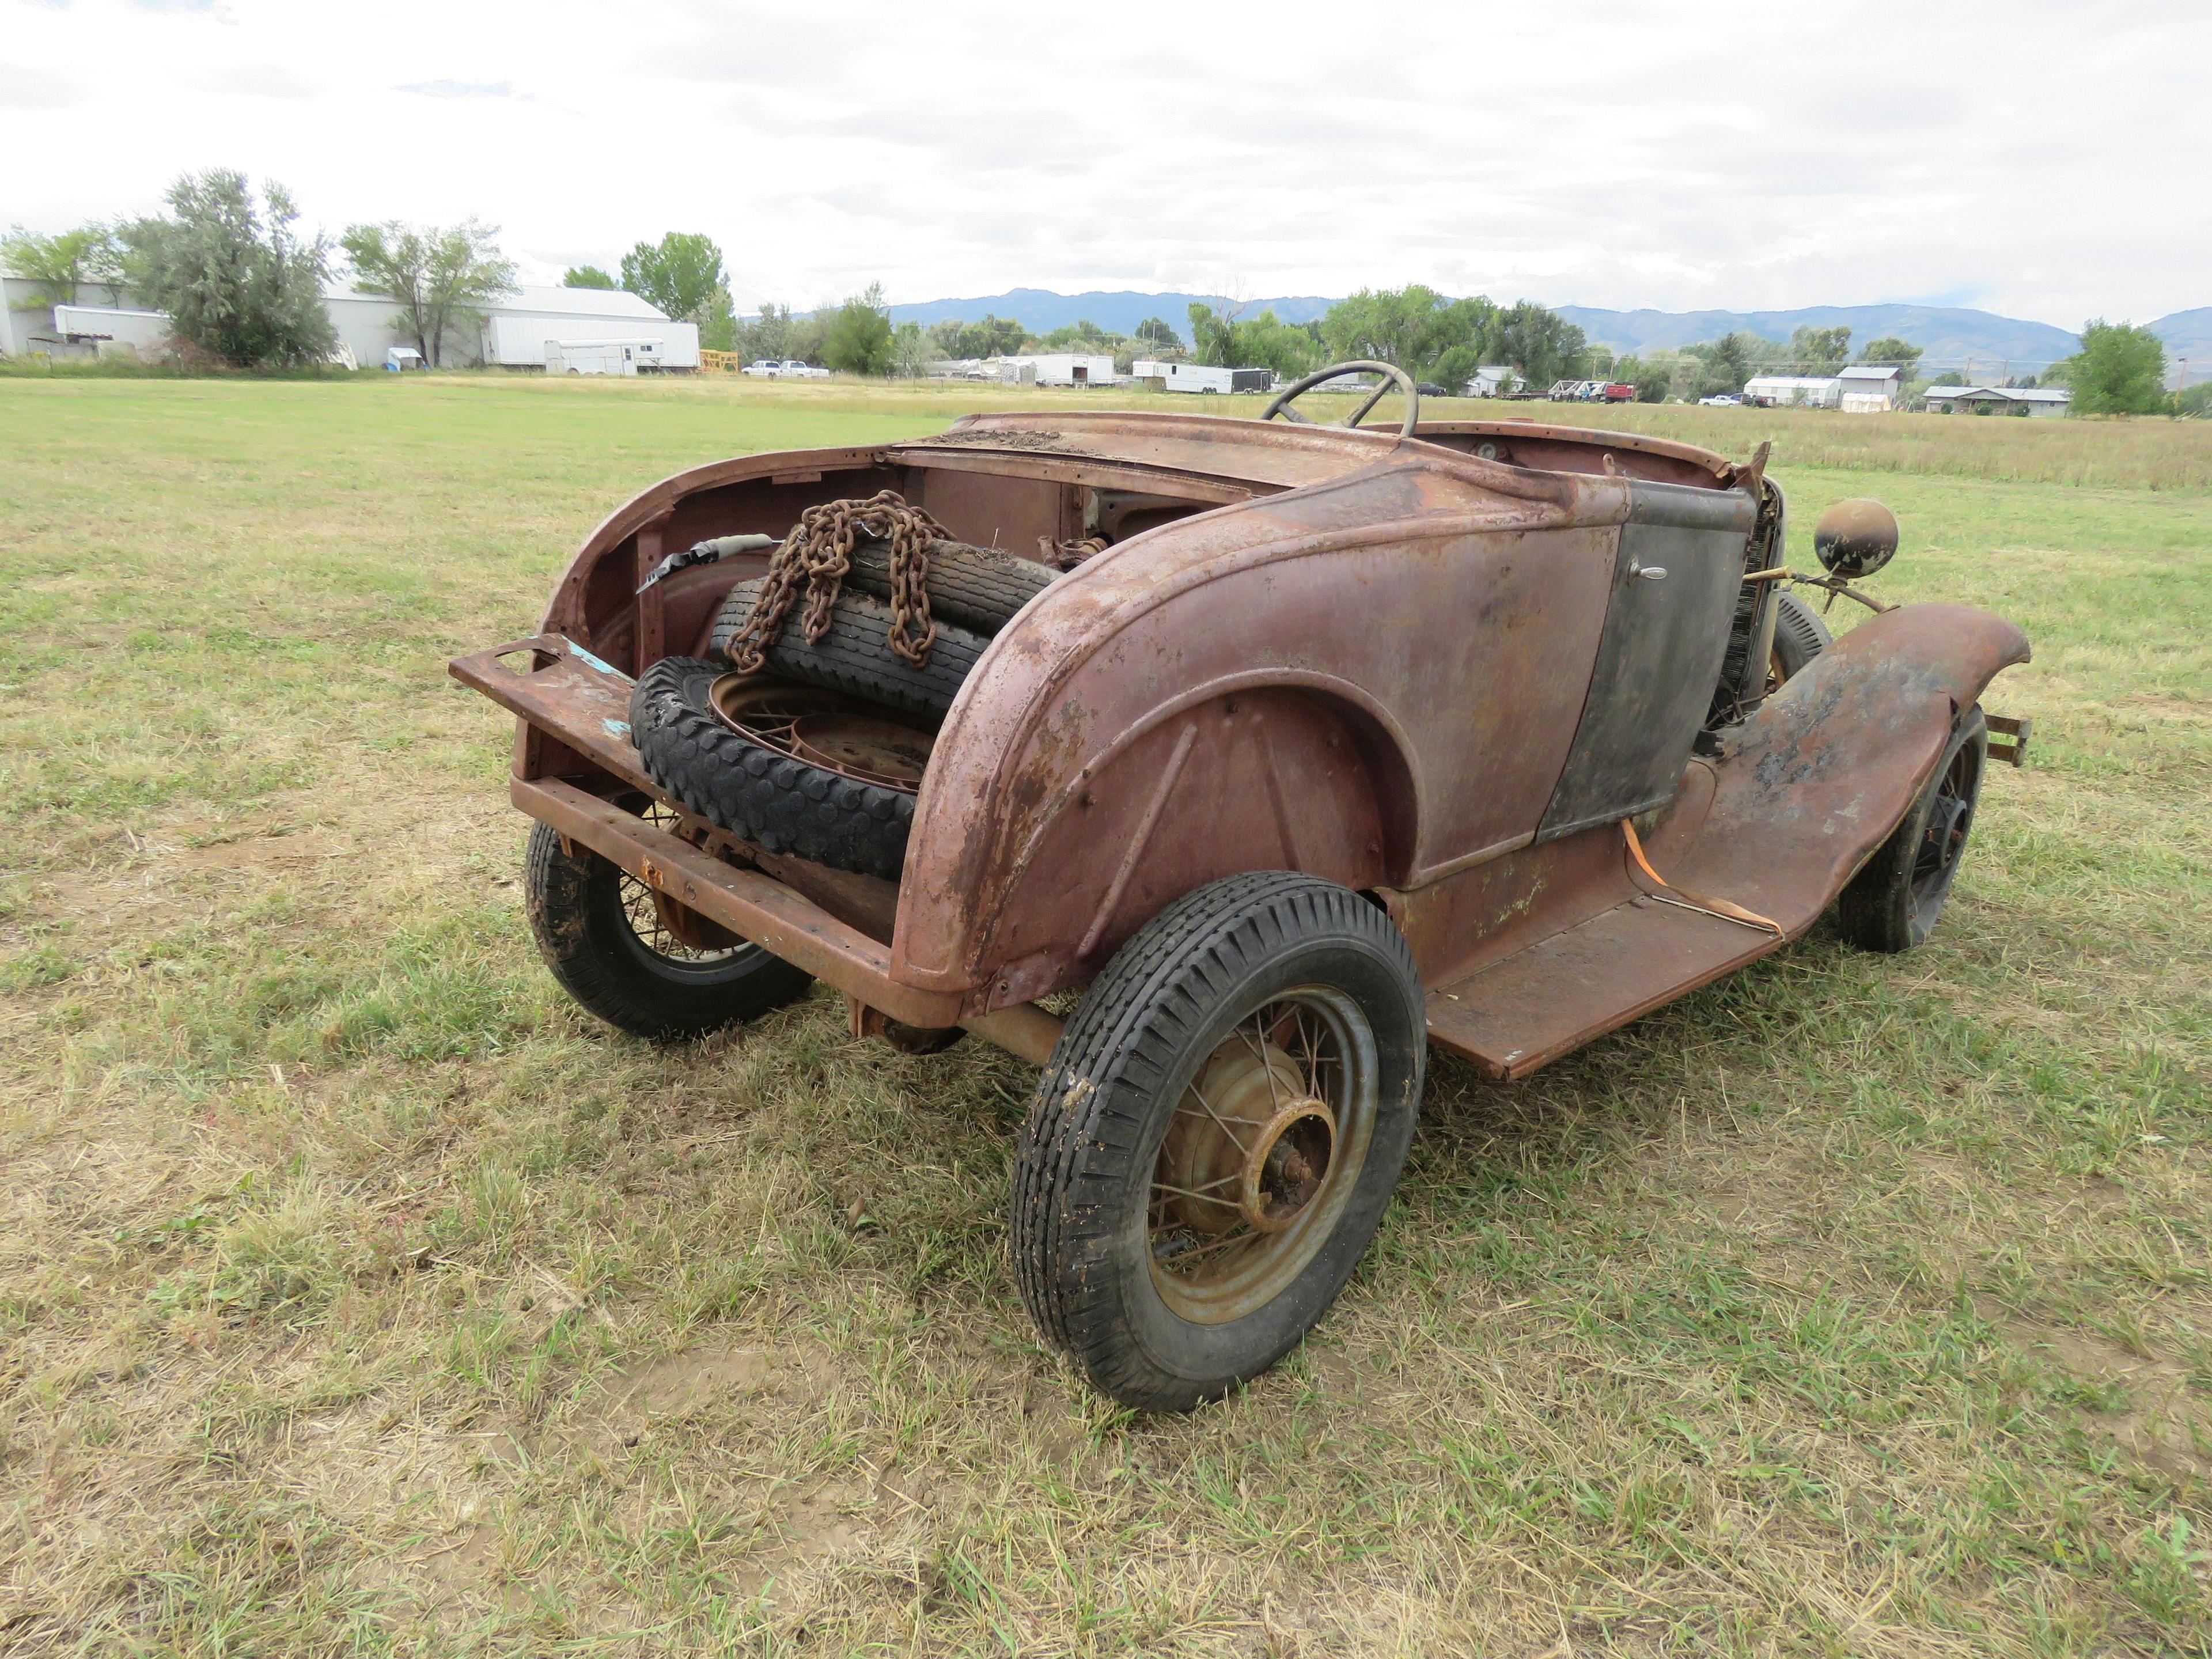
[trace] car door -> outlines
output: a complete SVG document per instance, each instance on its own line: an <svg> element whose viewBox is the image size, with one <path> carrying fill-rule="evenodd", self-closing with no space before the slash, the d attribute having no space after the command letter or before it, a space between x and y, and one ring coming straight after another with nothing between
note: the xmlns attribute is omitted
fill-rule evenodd
<svg viewBox="0 0 2212 1659"><path fill-rule="evenodd" d="M1569 757L1538 830L1538 840L1552 839L1596 823L1634 816L1671 801L1708 708L1724 656L1756 514L1754 500L1741 489L1707 489L1640 481L1632 483L1630 514L1620 532L1605 623L1586 699Z"/></svg>

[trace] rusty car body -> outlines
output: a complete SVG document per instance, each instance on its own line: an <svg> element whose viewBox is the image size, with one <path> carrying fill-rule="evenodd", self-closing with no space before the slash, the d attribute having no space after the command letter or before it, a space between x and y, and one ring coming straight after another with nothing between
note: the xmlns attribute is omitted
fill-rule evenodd
<svg viewBox="0 0 2212 1659"><path fill-rule="evenodd" d="M915 441L734 458L668 477L609 516L570 562L533 636L456 659L452 672L518 715L511 794L516 807L652 889L665 916L752 942L846 994L855 1033L972 1030L1048 1068L1064 1064L1071 1023L1042 1005L1101 978L1179 900L1251 872L1286 872L1362 898L1410 953L1425 1040L1499 1079L1514 1079L1774 950L1812 927L1923 799L1992 677L2028 653L2013 625L1965 605L1915 604L1869 617L1778 687L1768 671L1786 507L1764 469L1665 440L1510 420L1424 422L1397 431L1085 409L972 416ZM699 655L724 596L768 564L765 550L684 570L638 591L672 550L745 532L780 538L810 505L895 489L968 543L1021 553L1093 538L1105 549L1043 590L990 643L935 735L901 877L881 881L765 852L666 801L629 739L630 680L670 653ZM1216 1395L1282 1352L1281 1333L1182 1372L1138 1328L1149 1370L1086 1356L1079 1318L1039 1311L1040 1320L1108 1390L1140 1404L1181 1405ZM1054 1273L1079 1287L1118 1269L1063 1241ZM1198 1325L1241 1319L1258 1304L1170 1297ZM1059 1296L1030 1267L1023 1283L1034 1312Z"/></svg>

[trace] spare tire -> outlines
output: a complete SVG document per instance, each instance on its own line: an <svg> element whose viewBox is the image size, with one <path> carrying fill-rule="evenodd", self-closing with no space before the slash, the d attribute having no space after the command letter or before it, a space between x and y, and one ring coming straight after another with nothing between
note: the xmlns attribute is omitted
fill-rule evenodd
<svg viewBox="0 0 2212 1659"><path fill-rule="evenodd" d="M1060 573L1033 561L957 542L938 541L928 548L929 566L925 583L933 617L989 635L996 633L1037 592L1051 584ZM849 559L848 581L865 592L888 600L892 595L890 543L865 538L856 543Z"/></svg>
<svg viewBox="0 0 2212 1659"><path fill-rule="evenodd" d="M731 672L725 664L701 659L671 657L658 661L635 683L629 704L631 733L647 774L669 796L698 815L769 852L786 854L850 872L896 879L902 871L915 797L911 793L866 782L771 749L728 726L715 714L708 692L715 681Z"/></svg>
<svg viewBox="0 0 2212 1659"><path fill-rule="evenodd" d="M831 629L817 644L805 639L803 597L787 616L780 636L764 653L766 665L780 676L842 691L932 721L942 719L988 641L982 635L940 622L926 665L916 668L895 653L889 641L890 607L870 593L842 592L834 609ZM732 591L710 634L710 652L726 658L730 640L744 626L760 592L762 579L740 584Z"/></svg>

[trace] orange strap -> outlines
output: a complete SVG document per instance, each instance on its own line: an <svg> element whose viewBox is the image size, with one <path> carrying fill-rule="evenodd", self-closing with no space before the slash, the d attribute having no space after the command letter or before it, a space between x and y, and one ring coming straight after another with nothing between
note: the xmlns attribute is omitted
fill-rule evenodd
<svg viewBox="0 0 2212 1659"><path fill-rule="evenodd" d="M1772 920L1725 900L1710 897L1669 884L1656 872L1649 861L1632 821L1624 817L1620 822L1630 853L1638 868L1652 882L1692 908L1723 919L1772 932L1778 938L1785 936L1784 928Z"/></svg>

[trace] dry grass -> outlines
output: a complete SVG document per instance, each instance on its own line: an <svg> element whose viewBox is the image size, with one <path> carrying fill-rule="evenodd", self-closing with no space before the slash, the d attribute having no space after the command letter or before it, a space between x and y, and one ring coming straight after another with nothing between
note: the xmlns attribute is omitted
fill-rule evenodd
<svg viewBox="0 0 2212 1659"><path fill-rule="evenodd" d="M929 430L973 393L490 384L278 386L8 381L0 782L9 805L0 891L0 1154L15 1218L0 1244L0 1648L33 1653L1993 1653L2205 1652L2212 1644L2212 1160L2208 1158L2212 575L2204 428L1657 411L1734 450L1772 425L1801 526L1829 498L1882 493L1908 526L1893 594L1988 595L2038 642L1994 702L2038 720L2037 764L1996 777L1953 913L1923 953L1875 961L1819 936L1513 1089L1437 1064L1412 1170L1374 1258L1308 1348L1240 1399L1182 1420L1133 1420L1086 1395L1037 1347L1012 1296L998 1212L1024 1069L975 1045L924 1060L852 1043L824 998L739 1036L666 1052L614 1037L561 1001L532 957L514 886L522 825L502 805L505 727L441 676L447 653L527 629L559 561L599 513L662 472L720 453Z"/></svg>

